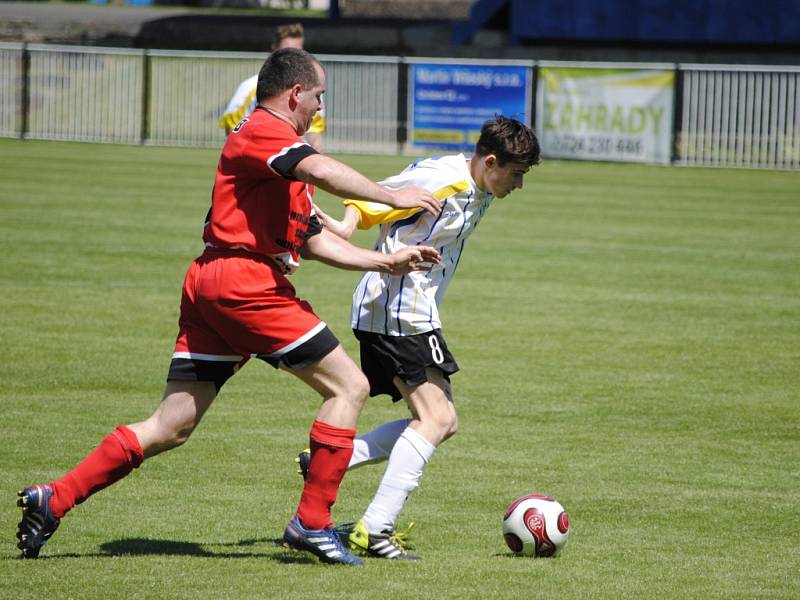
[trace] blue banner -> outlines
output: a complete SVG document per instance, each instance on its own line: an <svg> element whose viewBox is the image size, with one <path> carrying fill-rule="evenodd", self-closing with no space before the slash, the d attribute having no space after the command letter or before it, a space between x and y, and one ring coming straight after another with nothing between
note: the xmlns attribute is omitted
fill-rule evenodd
<svg viewBox="0 0 800 600"><path fill-rule="evenodd" d="M425 63L411 65L409 69L409 143L415 148L436 148L453 151L473 151L483 123L497 115L512 117L530 126L531 121L531 69L524 66Z"/></svg>

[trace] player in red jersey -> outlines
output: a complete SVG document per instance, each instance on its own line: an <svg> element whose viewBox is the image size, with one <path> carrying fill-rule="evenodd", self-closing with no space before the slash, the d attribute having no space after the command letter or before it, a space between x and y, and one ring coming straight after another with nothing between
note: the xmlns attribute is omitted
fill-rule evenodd
<svg viewBox="0 0 800 600"><path fill-rule="evenodd" d="M35 558L68 511L96 492L121 479L148 458L185 443L225 382L250 358L257 357L294 374L322 396L322 403L310 432L311 462L299 505L283 536L290 547L312 552L325 562L353 565L363 562L343 547L333 528L330 512L352 453L356 422L368 392L368 381L308 303L299 299L287 277L298 265L300 255L342 268L399 274L422 269L440 259L436 250L419 245L388 255L354 246L321 227L311 203L314 185L335 194L403 207L419 206L436 213L439 204L425 189L410 187L390 192L340 162L319 154L301 138L319 106L326 80L321 65L304 50L286 49L273 52L260 71L258 87L259 108L235 127L225 143L218 165L211 206L204 230L205 252L190 265L183 285L179 329L163 399L154 413L146 420L114 429L75 469L48 485L29 486L19 493L23 516L17 534L23 558Z"/></svg>

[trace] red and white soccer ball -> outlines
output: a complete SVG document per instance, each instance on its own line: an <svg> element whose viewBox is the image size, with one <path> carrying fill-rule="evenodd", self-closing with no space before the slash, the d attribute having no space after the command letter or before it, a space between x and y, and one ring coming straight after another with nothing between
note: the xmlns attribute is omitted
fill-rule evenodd
<svg viewBox="0 0 800 600"><path fill-rule="evenodd" d="M531 494L519 498L512 502L505 512L503 524L503 533L507 545L514 553L522 556L549 557L556 555L567 542L569 534L569 517L561 504L552 497L538 494Z"/></svg>

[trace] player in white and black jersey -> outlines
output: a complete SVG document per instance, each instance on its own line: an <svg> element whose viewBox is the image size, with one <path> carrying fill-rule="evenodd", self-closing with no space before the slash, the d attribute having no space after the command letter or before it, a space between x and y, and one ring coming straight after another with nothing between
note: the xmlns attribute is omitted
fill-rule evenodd
<svg viewBox="0 0 800 600"><path fill-rule="evenodd" d="M370 383L370 395L389 394L395 401L404 398L413 418L386 423L356 438L354 452L348 468L388 459L388 466L375 496L362 517L348 534L351 547L371 556L397 559L418 557L404 550L402 537L396 534L396 519L409 495L418 487L422 472L438 445L456 433L458 423L449 377L459 369L442 335L439 306L458 265L467 239L471 235L495 197L500 198L523 186L523 177L540 159L539 144L533 130L516 120L500 116L484 123L472 159L461 154L418 160L397 175L380 183L392 190L411 183L426 189L441 202L442 210L437 216L418 209L398 209L372 202L347 200L343 221L338 221L318 210L323 225L348 240L356 227L366 229L378 224L381 228L375 249L387 254L414 245L431 245L440 252L441 262L430 269L398 276L367 272L360 281L353 296L351 324L360 344L361 366ZM305 457L300 453L301 469Z"/></svg>

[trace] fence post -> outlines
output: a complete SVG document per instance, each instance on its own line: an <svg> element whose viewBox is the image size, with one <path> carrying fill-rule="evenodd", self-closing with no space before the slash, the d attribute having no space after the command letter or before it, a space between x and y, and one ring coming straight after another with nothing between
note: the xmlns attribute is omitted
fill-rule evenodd
<svg viewBox="0 0 800 600"><path fill-rule="evenodd" d="M150 94L151 87L150 82L150 62L149 49L143 50L142 67L142 108L140 138L140 144L144 145L149 137L149 111L151 103Z"/></svg>
<svg viewBox="0 0 800 600"><path fill-rule="evenodd" d="M677 63L674 68L674 84L673 107L671 131L672 138L671 143L670 164L674 165L678 161L679 157L678 147L680 140L680 124L682 120L683 102L682 104L683 86L682 71Z"/></svg>
<svg viewBox="0 0 800 600"><path fill-rule="evenodd" d="M531 73L531 97L530 110L531 118L530 127L535 130L537 120L537 105L538 83L538 78L539 62L538 60L530 67ZM536 132L540 140L541 138L541 132Z"/></svg>
<svg viewBox="0 0 800 600"><path fill-rule="evenodd" d="M29 126L30 94L30 56L27 43L23 43L21 54L21 75L20 98L20 127L19 138L25 140Z"/></svg>
<svg viewBox="0 0 800 600"><path fill-rule="evenodd" d="M408 66L403 57L398 64L397 77L398 77L397 86L398 91L397 98L397 115L398 119L396 137L398 154L402 154L408 139L408 126L407 122L408 114Z"/></svg>

